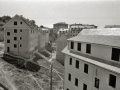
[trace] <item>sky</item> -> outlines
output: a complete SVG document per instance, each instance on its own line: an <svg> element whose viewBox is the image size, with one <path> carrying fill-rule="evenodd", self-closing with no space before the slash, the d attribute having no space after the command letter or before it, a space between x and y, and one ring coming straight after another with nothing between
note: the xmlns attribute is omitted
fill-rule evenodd
<svg viewBox="0 0 120 90"><path fill-rule="evenodd" d="M0 0L0 16L8 15L12 17L16 15L16 14L21 15L22 15L26 18L30 19L31 20L35 20L35 21L38 26L42 25L48 27L53 27L53 24L60 22L65 22L68 24L80 23L81 24L93 24L97 26L99 27L97 28L102 28L106 25L120 25L120 0Z"/></svg>

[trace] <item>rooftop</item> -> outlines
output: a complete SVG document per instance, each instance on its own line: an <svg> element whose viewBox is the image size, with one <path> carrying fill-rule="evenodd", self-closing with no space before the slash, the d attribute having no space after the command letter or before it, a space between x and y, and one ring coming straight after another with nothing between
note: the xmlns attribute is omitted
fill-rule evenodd
<svg viewBox="0 0 120 90"><path fill-rule="evenodd" d="M85 42L94 44L98 44L111 46L120 47L120 30L118 29L92 29L88 30L82 30L79 34L78 36L68 39L68 40L81 42Z"/></svg>
<svg viewBox="0 0 120 90"><path fill-rule="evenodd" d="M105 28L120 28L120 25L106 25Z"/></svg>
<svg viewBox="0 0 120 90"><path fill-rule="evenodd" d="M76 24L70 24L70 26L96 26L92 24L91 25L89 24L78 24L74 23Z"/></svg>
<svg viewBox="0 0 120 90"><path fill-rule="evenodd" d="M63 22L59 22L54 24L66 24L69 25L67 23Z"/></svg>
<svg viewBox="0 0 120 90"><path fill-rule="evenodd" d="M110 35L115 36L115 35L119 36L120 34L120 28L105 28L101 29L84 29L78 34L81 35Z"/></svg>

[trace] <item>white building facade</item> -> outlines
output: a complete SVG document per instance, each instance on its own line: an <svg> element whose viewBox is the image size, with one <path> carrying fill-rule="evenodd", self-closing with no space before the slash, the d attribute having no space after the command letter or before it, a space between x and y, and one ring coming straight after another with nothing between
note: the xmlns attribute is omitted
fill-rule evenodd
<svg viewBox="0 0 120 90"><path fill-rule="evenodd" d="M82 31L83 35L82 34L72 38L68 39L68 47L67 47L62 51L65 55L65 69L64 86L64 90L120 90L120 84L119 86L120 80L120 57L119 59L120 53L120 42L119 44L120 36L120 32L117 28L114 32L114 30L103 29L105 30L91 30L86 34L85 35L84 30ZM107 32L107 34L103 33L106 32ZM87 32L86 30L85 32Z"/></svg>
<svg viewBox="0 0 120 90"><path fill-rule="evenodd" d="M33 20L30 20L23 17L24 16L15 15L11 20L4 25L4 39L5 37L4 42L5 46L4 51L5 53L9 53L22 56L26 58L32 58L34 54L34 51L41 48L42 46L42 41L45 41L42 38L41 33L38 28L38 27ZM46 35L44 38L46 39Z"/></svg>

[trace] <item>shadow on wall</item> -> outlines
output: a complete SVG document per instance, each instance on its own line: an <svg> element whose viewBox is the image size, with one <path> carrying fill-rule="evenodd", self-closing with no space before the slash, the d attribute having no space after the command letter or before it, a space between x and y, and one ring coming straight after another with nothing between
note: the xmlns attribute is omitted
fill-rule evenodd
<svg viewBox="0 0 120 90"><path fill-rule="evenodd" d="M4 40L4 31L0 31L0 42L3 42Z"/></svg>

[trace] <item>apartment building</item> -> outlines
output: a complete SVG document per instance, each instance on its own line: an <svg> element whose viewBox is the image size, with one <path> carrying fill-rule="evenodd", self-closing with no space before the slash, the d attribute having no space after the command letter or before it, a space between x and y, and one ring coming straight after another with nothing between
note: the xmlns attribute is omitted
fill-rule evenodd
<svg viewBox="0 0 120 90"><path fill-rule="evenodd" d="M60 29L58 32L58 37L56 41L56 46L57 44L56 51L56 60L57 60L62 64L64 64L64 60L65 56L61 51L67 46L67 39L70 38L70 33L69 29Z"/></svg>
<svg viewBox="0 0 120 90"><path fill-rule="evenodd" d="M15 15L11 20L4 25L4 39L5 37L4 42L5 46L4 51L6 53L11 53L13 54L22 56L26 58L30 58L32 57L35 50L38 49L39 46L37 45L41 45L38 43L41 43L39 36L40 38L40 30L39 32L38 27L33 20L30 20L23 17L24 16Z"/></svg>
<svg viewBox="0 0 120 90"><path fill-rule="evenodd" d="M65 54L65 64L64 83L64 90L120 90L120 84L119 86L120 80L120 40L120 30L115 28L109 28L105 29L94 29L80 31L82 32L78 36L68 39L68 44L66 48L61 52Z"/></svg>
<svg viewBox="0 0 120 90"><path fill-rule="evenodd" d="M61 36L63 34L67 35L70 34L70 30L67 28L68 29L61 28L60 30L59 28L58 34L57 32L58 36Z"/></svg>
<svg viewBox="0 0 120 90"><path fill-rule="evenodd" d="M40 26L39 29L40 33L41 31L42 37L40 37L44 39L44 43L45 45L49 43L49 39L50 29L46 27L42 26Z"/></svg>
<svg viewBox="0 0 120 90"><path fill-rule="evenodd" d="M71 34L70 32L71 37L77 36L83 29L91 29L96 28L98 27L94 25L82 24L71 24L69 28L70 28Z"/></svg>
<svg viewBox="0 0 120 90"><path fill-rule="evenodd" d="M68 24L67 24L64 22L58 22L60 23L53 24L53 32L56 33L60 30L58 29L64 28L62 29L67 29L68 28Z"/></svg>

